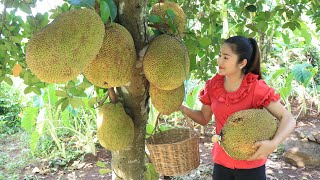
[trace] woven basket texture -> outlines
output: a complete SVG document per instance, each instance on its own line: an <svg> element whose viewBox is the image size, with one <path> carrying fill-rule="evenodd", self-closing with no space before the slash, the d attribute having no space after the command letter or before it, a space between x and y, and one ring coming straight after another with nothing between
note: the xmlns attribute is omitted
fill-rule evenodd
<svg viewBox="0 0 320 180"><path fill-rule="evenodd" d="M159 132L151 136L147 140L147 147L150 153L151 160L155 166L156 171L161 174L167 176L176 176L184 174L198 167L200 163L199 148L199 137L195 131L189 128L175 128L168 130Z"/></svg>

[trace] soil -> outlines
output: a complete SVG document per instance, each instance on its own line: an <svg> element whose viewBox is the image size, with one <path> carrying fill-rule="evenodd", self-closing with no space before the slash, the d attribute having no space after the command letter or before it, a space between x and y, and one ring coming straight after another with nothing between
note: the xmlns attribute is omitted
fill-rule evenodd
<svg viewBox="0 0 320 180"><path fill-rule="evenodd" d="M40 160L29 165L24 168L20 175L24 179L75 179L79 180L96 179L98 180L103 179L111 179L111 153L102 148L98 148L97 155L96 157L91 154L87 154L78 160L73 162L66 167L62 168L55 168L49 167L48 162L44 160ZM269 156L266 166L267 178L269 180L288 180L286 179L300 180L304 179L313 180L320 179L320 167L296 167L286 162L282 155L284 150L283 146L280 145L278 149L274 153ZM176 178L170 178L173 179L199 179L210 180L212 175L211 149L213 145L211 141L212 132L211 125L204 128L206 133L200 138L200 166L196 169L183 176ZM310 120L320 122L319 114L317 114L315 110L309 110L308 115L298 118L297 128L300 124L310 123ZM15 156L19 153L16 149L13 151L8 151L9 156ZM106 167L104 168L96 166L98 161L100 161L104 163ZM297 116L300 112L298 108L293 108L293 114ZM98 171L105 171L108 173L101 175ZM160 179L168 179L162 176L161 175ZM196 128L200 133L200 126ZM4 141L0 143L3 145ZM294 107L299 107L293 105ZM10 143L15 143L11 141ZM1 171L4 170L0 168Z"/></svg>

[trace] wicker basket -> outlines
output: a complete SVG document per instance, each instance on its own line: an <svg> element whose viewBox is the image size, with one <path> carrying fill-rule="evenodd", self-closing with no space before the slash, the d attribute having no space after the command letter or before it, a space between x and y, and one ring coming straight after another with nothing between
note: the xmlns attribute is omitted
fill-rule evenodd
<svg viewBox="0 0 320 180"><path fill-rule="evenodd" d="M199 137L195 131L191 129L183 128L176 128L160 132L153 135L147 139L147 147L150 153L151 161L154 163L156 171L161 174L167 176L174 176L181 175L198 167L200 163L199 148Z"/></svg>

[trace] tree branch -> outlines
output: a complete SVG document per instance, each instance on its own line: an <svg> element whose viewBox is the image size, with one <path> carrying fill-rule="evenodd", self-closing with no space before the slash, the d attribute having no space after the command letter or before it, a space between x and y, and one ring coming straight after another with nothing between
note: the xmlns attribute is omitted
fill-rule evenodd
<svg viewBox="0 0 320 180"><path fill-rule="evenodd" d="M2 25L3 25L1 29L0 30L0 38L2 34L2 30L4 26L6 18L6 10L8 2L8 0L5 0L4 5L3 13L2 20Z"/></svg>
<svg viewBox="0 0 320 180"><path fill-rule="evenodd" d="M110 102L112 103L116 103L117 101L117 96L115 92L113 86L112 88L108 88L108 94L110 98Z"/></svg>

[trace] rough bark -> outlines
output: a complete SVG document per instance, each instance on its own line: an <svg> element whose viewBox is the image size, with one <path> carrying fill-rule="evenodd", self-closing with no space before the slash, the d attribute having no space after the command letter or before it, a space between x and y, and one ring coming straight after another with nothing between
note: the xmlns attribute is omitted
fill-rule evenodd
<svg viewBox="0 0 320 180"><path fill-rule="evenodd" d="M112 159L113 179L138 180L144 179L145 165L145 144L146 124L148 116L148 99L149 97L147 89L147 81L143 73L141 60L137 56L137 62L133 77L129 86L125 86L117 89L127 111L134 121L135 129L134 142L128 149L112 153ZM147 0L115 0L118 7L118 22L129 30L134 39L137 54L146 44L146 10Z"/></svg>

